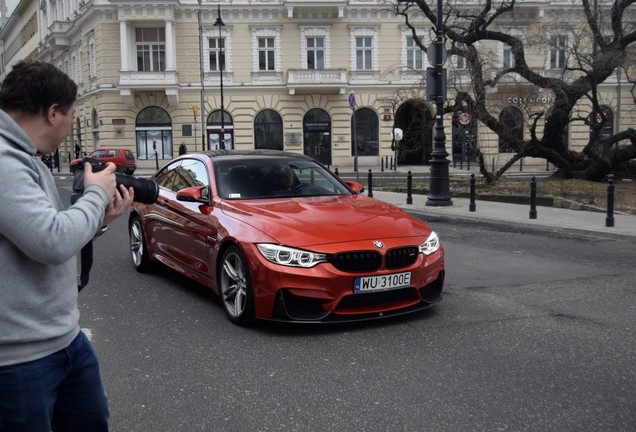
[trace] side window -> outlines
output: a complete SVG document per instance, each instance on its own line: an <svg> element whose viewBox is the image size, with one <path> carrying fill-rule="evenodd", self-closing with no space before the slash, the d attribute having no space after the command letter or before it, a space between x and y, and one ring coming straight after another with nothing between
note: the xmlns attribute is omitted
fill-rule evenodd
<svg viewBox="0 0 636 432"><path fill-rule="evenodd" d="M205 165L200 161L192 159L187 159L182 161L182 162L176 171L175 182L174 180L173 190L176 191L189 187L198 186L209 186L209 177Z"/></svg>
<svg viewBox="0 0 636 432"><path fill-rule="evenodd" d="M178 168L182 161L178 161L168 165L163 169L156 175L155 180L160 187L169 190L173 190L173 186L176 173L176 169Z"/></svg>

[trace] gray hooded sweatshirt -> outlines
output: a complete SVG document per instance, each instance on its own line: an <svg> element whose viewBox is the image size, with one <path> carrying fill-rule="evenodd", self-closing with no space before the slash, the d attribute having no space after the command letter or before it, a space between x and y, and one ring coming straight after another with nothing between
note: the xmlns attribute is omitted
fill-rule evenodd
<svg viewBox="0 0 636 432"><path fill-rule="evenodd" d="M107 192L99 186L91 185L74 205L66 208L59 195L52 175L44 163L39 159L35 145L11 117L0 109L0 367L39 359L67 347L80 331L79 322L76 254L90 241L101 224L109 198Z"/></svg>

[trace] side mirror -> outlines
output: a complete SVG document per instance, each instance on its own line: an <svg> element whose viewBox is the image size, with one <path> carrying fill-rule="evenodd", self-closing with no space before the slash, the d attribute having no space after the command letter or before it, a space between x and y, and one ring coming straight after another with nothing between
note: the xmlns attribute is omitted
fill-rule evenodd
<svg viewBox="0 0 636 432"><path fill-rule="evenodd" d="M209 204L209 195L207 186L195 186L193 187L189 187L179 190L176 197L178 201L189 202L193 202L205 204Z"/></svg>
<svg viewBox="0 0 636 432"><path fill-rule="evenodd" d="M354 193L359 194L363 193L364 191L364 187L361 183L354 181L345 181L345 183Z"/></svg>

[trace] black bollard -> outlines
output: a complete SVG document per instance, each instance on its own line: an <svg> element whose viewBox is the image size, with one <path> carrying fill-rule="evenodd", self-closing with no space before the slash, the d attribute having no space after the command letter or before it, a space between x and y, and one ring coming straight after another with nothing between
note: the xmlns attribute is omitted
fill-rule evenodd
<svg viewBox="0 0 636 432"><path fill-rule="evenodd" d="M536 178L534 175L531 180L530 191L530 207L529 218L532 219L536 219L537 217L536 202Z"/></svg>
<svg viewBox="0 0 636 432"><path fill-rule="evenodd" d="M474 173L471 173L470 182L470 198L469 211L472 212L476 211L475 196L475 177Z"/></svg>
<svg viewBox="0 0 636 432"><path fill-rule="evenodd" d="M157 170L159 170L158 153L158 152L155 152L156 169Z"/></svg>
<svg viewBox="0 0 636 432"><path fill-rule="evenodd" d="M412 204L413 203L412 194L412 175L411 171L408 171L407 178L407 199L406 203L408 204Z"/></svg>
<svg viewBox="0 0 636 432"><path fill-rule="evenodd" d="M614 208L614 180L612 175L609 176L607 191L607 211L606 222L605 227L614 227L614 214L613 216Z"/></svg>
<svg viewBox="0 0 636 432"><path fill-rule="evenodd" d="M373 182L373 178L372 169L369 169L368 172L368 195L369 197L373 197L372 186Z"/></svg>
<svg viewBox="0 0 636 432"><path fill-rule="evenodd" d="M338 168L336 166L335 171L335 175L338 176L339 176Z"/></svg>
<svg viewBox="0 0 636 432"><path fill-rule="evenodd" d="M381 172L384 172L384 159L381 158Z"/></svg>

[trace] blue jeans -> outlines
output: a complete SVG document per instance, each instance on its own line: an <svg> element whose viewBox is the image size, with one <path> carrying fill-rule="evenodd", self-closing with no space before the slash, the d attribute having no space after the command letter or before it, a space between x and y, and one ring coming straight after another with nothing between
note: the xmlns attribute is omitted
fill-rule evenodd
<svg viewBox="0 0 636 432"><path fill-rule="evenodd" d="M42 359L20 364L0 367L0 432L26 431L33 432L95 432L108 431L108 405L106 396L101 382L97 358L91 345L84 333L80 333L68 347Z"/></svg>

